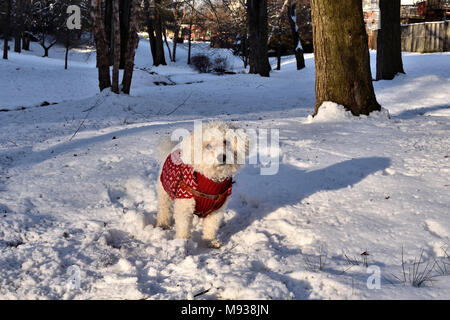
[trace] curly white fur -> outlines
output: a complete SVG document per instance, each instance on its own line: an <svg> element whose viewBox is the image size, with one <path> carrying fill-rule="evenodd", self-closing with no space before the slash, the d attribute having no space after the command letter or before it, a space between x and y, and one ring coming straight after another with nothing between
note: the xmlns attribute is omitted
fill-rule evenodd
<svg viewBox="0 0 450 320"><path fill-rule="evenodd" d="M214 181L219 182L233 176L243 166L242 155L245 157L248 147L248 140L244 132L228 123L222 122L210 122L202 126L201 137L197 137L194 131L180 143L181 158L184 163L192 165L193 169ZM195 199L178 199L172 200L163 187L158 178L158 213L156 226L166 229L171 227L172 221L172 210L174 215L176 234L176 238L190 238L195 207ZM218 248L222 245L217 239L217 234L228 200L222 207L203 218L203 238L210 247ZM176 144L168 139L163 139L159 146L161 168L165 159L172 151Z"/></svg>

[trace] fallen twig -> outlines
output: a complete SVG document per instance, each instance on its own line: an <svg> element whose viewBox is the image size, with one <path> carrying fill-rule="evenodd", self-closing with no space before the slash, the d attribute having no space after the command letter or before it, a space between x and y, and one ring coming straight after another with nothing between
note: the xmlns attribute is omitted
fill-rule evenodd
<svg viewBox="0 0 450 320"><path fill-rule="evenodd" d="M87 118L92 110L96 107L102 102L103 102L106 96L102 96L98 98L94 105L89 108L85 110L83 110L83 112L87 112L86 115L74 133L69 140L70 141L72 140L81 128L87 119Z"/></svg>
<svg viewBox="0 0 450 320"><path fill-rule="evenodd" d="M192 91L185 99L182 103L177 106L170 112L166 114L167 116L170 115L176 111L182 106L183 106L190 97L192 95Z"/></svg>
<svg viewBox="0 0 450 320"><path fill-rule="evenodd" d="M205 294L209 292L212 288L212 287L208 289L200 292L194 295L194 298Z"/></svg>

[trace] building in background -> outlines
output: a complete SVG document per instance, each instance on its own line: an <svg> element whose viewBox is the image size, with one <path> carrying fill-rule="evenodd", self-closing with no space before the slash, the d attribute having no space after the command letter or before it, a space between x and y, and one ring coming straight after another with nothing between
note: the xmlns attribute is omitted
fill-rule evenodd
<svg viewBox="0 0 450 320"><path fill-rule="evenodd" d="M402 51L419 52L445 52L450 50L450 20L450 0L401 0L401 6L402 40ZM363 0L364 19L368 36L369 49L377 50L377 37L381 20L379 8L379 0Z"/></svg>
<svg viewBox="0 0 450 320"><path fill-rule="evenodd" d="M418 23L422 22L437 21L444 21L450 18L450 0L417 0L413 1L409 0L403 0L401 8L401 22L404 24Z"/></svg>
<svg viewBox="0 0 450 320"><path fill-rule="evenodd" d="M368 37L369 49L376 49L377 36L378 30L380 27L380 19L379 0L363 0L363 7L364 21L366 26L366 30Z"/></svg>

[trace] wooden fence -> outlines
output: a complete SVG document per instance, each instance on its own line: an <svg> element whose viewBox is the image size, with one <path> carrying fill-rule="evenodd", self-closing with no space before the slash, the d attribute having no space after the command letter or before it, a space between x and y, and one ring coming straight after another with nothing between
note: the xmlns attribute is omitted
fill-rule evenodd
<svg viewBox="0 0 450 320"><path fill-rule="evenodd" d="M440 21L436 22L429 22L401 25L401 33L402 51L426 53L424 52L441 52L450 51L450 21ZM367 30L369 43L369 48L376 50L377 46L377 30Z"/></svg>
<svg viewBox="0 0 450 320"><path fill-rule="evenodd" d="M426 52L442 52L449 51L450 47L450 32L449 21L441 21L437 22L430 22L411 24L401 26L402 40L402 51L417 52L425 53Z"/></svg>

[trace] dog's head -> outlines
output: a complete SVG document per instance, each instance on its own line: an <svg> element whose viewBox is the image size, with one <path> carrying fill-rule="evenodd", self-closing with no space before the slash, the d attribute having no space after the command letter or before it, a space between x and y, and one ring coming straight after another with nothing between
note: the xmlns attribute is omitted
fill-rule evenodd
<svg viewBox="0 0 450 320"><path fill-rule="evenodd" d="M243 129L239 129L229 123L221 122L211 122L202 125L201 130L195 130L181 142L181 157L184 163L189 164L198 172L215 181L222 181L227 178L233 176L245 163L246 156L248 152L248 138Z"/></svg>

